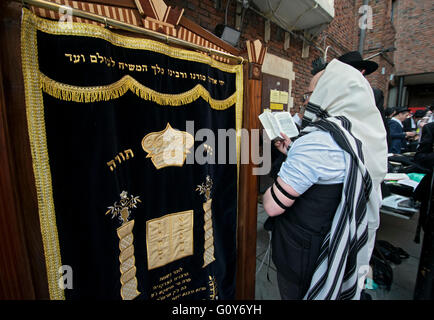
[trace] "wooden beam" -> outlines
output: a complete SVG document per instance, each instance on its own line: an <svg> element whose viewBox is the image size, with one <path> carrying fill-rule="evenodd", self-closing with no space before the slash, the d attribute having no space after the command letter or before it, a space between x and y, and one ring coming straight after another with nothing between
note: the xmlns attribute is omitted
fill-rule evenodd
<svg viewBox="0 0 434 320"><path fill-rule="evenodd" d="M6 106L3 87L3 76L0 82L0 243L0 299L16 300L17 299L34 299L35 295L25 240L20 218L19 208L16 195L17 193L14 173L9 143L8 125L6 119ZM0 75L2 73L0 65Z"/></svg>
<svg viewBox="0 0 434 320"><path fill-rule="evenodd" d="M237 268L236 299L243 300L251 300L255 298L256 249L257 217L258 181L258 176L252 174L255 166L250 160L248 164L241 164L240 167L238 215L237 248ZM244 68L244 97L243 120L243 128L247 129L250 133L252 129L259 129L260 125L258 117L261 112L261 105L262 83L261 69L266 50L260 41L251 42L247 41L246 45L249 52L249 63ZM258 144L243 140L242 143L249 143L249 149L260 148ZM250 150L250 154L259 154L257 150Z"/></svg>
<svg viewBox="0 0 434 320"><path fill-rule="evenodd" d="M35 295L26 244L22 225L20 208L17 196L16 181L13 159L11 153L9 126L14 124L7 121L6 97L5 96L4 84L7 80L5 71L2 66L5 60L4 56L10 48L6 46L2 46L5 50L0 51L0 244L0 299L34 299ZM9 21L5 15L5 10L4 5L0 5L0 36L3 40L6 32L5 28ZM20 51L16 52L18 58Z"/></svg>
<svg viewBox="0 0 434 320"><path fill-rule="evenodd" d="M135 9L137 8L135 3L134 0L80 0L80 2L86 2L95 3L103 5L108 5L112 6L128 8ZM51 1L53 0L49 0Z"/></svg>

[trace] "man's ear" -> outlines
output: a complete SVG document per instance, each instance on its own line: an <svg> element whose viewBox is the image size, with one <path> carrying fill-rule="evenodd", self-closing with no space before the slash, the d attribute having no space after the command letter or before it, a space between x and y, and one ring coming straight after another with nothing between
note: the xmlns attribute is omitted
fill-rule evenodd
<svg viewBox="0 0 434 320"><path fill-rule="evenodd" d="M364 69L361 70L362 75L364 75L366 72L366 70Z"/></svg>

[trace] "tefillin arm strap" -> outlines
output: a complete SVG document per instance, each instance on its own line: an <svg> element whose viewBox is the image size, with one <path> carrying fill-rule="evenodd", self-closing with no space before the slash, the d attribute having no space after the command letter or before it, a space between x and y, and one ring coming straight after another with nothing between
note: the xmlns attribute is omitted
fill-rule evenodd
<svg viewBox="0 0 434 320"><path fill-rule="evenodd" d="M296 200L296 197L295 197L291 195L285 190L283 188L278 182L277 179L276 179L274 184L284 196L292 200ZM281 208L285 210L289 208L290 207L285 206L277 197L274 191L274 189L272 185L270 189L271 193L271 194L274 200Z"/></svg>

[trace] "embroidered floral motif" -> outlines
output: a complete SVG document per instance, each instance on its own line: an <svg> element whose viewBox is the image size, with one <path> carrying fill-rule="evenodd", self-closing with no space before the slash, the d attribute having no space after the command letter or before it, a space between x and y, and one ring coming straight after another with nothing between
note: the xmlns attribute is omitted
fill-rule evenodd
<svg viewBox="0 0 434 320"><path fill-rule="evenodd" d="M135 208L137 203L141 202L139 198L140 197L128 196L128 192L124 191L120 194L121 199L112 206L108 207L109 209L106 213L106 215L111 213L113 218L117 217L122 224L117 230L117 234L119 239L119 245L120 253L119 257L121 277L120 279L121 285L121 296L123 300L132 300L137 297L140 293L137 289L136 269L135 265L134 246L133 242L134 238L133 234L134 220L129 221L130 217L130 209Z"/></svg>

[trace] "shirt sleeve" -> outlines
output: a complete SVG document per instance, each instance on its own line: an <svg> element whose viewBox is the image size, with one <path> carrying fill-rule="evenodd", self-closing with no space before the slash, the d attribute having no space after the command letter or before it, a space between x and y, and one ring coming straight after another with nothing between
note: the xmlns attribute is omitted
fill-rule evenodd
<svg viewBox="0 0 434 320"><path fill-rule="evenodd" d="M315 133L314 132L307 135L296 140L288 152L287 158L282 165L278 175L284 182L292 187L297 193L302 194L314 184L322 184L343 183L345 174L345 162L344 151L338 146L329 133L323 132Z"/></svg>

